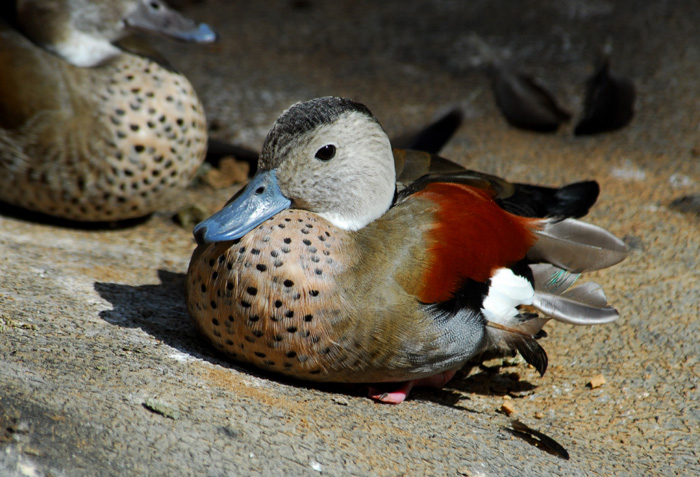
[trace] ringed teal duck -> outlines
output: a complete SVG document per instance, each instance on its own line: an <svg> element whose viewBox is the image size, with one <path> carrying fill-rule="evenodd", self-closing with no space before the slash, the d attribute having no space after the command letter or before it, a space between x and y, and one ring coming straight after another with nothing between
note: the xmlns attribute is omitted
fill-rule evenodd
<svg viewBox="0 0 700 477"><path fill-rule="evenodd" d="M187 41L210 42L216 38L210 27L185 18L158 0L18 0L16 10L18 31L0 19L0 201L44 214L77 221L111 221L145 216L167 205L188 183L205 156L207 136L205 118L200 101L186 78L151 59L120 49L115 43L133 30L151 31Z"/></svg>
<svg viewBox="0 0 700 477"><path fill-rule="evenodd" d="M384 130L366 107L350 100L330 97L295 104L278 118L265 140L255 177L220 211L194 228L197 244L190 263L187 280L187 308L199 331L219 349L234 359L299 379L328 382L396 383L394 392L369 394L384 402L401 403L413 385L443 386L459 368L478 353L503 348L517 351L542 374L547 368L547 355L536 340L548 319L583 325L606 323L619 318L599 287L591 282L569 289L580 272L609 267L627 256L624 243L605 230L571 218L584 215L597 199L599 188L593 180L552 188L510 183L496 177L466 170L444 159L407 151L393 151Z"/></svg>

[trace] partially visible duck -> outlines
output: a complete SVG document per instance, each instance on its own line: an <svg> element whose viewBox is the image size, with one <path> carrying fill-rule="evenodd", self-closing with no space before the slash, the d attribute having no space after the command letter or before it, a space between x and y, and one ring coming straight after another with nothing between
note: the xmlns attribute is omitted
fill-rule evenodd
<svg viewBox="0 0 700 477"><path fill-rule="evenodd" d="M78 221L113 221L144 216L168 205L189 182L205 155L207 134L202 106L188 79L150 58L122 50L117 42L134 30L150 31L187 41L214 42L215 35L209 27L185 18L158 0L17 0L14 25L0 19L0 201L53 216Z"/></svg>
<svg viewBox="0 0 700 477"><path fill-rule="evenodd" d="M604 230L571 218L586 214L598 197L599 187L593 180L556 188L514 184L490 175L470 171L437 156L393 150L383 128L366 107L351 100L329 97L296 104L281 115L265 140L256 174L248 185L221 210L197 226L194 232L198 245L192 257L187 277L187 305L196 326L214 346L234 359L300 379L329 382L396 383L390 392L371 391L371 396L385 402L400 403L414 385L442 386L470 359L479 353L501 348L516 350L543 374L547 368L547 356L537 340L548 319L583 325L606 323L619 318L598 286L590 282L569 290L579 273L611 266L627 256L624 243Z"/></svg>

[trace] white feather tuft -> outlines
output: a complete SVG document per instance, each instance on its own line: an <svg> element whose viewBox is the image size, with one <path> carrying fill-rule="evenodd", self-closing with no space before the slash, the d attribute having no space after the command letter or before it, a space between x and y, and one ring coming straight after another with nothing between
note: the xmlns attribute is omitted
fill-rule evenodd
<svg viewBox="0 0 700 477"><path fill-rule="evenodd" d="M520 305L528 305L532 304L534 295L534 289L530 282L525 278L516 274L511 270L507 268L499 268L491 278L491 282L488 294L483 303L481 311L489 321L503 325L513 325L513 320L519 313L517 307Z"/></svg>

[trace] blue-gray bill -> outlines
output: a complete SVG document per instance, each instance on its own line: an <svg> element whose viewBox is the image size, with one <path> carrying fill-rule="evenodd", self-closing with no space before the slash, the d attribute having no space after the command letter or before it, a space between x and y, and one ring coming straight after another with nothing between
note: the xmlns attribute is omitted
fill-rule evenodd
<svg viewBox="0 0 700 477"><path fill-rule="evenodd" d="M130 28L164 35L182 41L197 43L211 43L217 40L217 35L208 25L203 23L199 24L193 20L182 15L178 12L169 8L166 4L159 0L139 1L135 10L125 18L125 22Z"/></svg>
<svg viewBox="0 0 700 477"><path fill-rule="evenodd" d="M196 226L194 230L195 240L200 244L235 240L241 237L268 219L291 206L291 202L280 190L274 169L257 173L251 180L241 194L216 213Z"/></svg>

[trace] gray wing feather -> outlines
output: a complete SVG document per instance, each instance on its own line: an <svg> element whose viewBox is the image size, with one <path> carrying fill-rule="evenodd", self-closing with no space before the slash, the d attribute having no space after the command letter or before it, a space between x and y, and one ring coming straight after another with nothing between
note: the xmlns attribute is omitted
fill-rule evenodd
<svg viewBox="0 0 700 477"><path fill-rule="evenodd" d="M628 249L624 242L602 228L573 219L567 219L557 222L547 222L543 230L536 232L538 240L528 253L528 259L535 262L546 262L568 271L578 273L606 268L622 261L627 255Z"/></svg>

